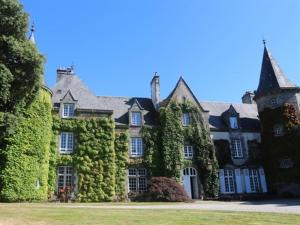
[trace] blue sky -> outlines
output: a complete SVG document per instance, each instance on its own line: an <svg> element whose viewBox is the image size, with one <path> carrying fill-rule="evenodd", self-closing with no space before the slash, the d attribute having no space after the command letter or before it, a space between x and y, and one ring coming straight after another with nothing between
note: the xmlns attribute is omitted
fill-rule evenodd
<svg viewBox="0 0 300 225"><path fill-rule="evenodd" d="M161 80L161 98L166 97L176 84L178 78L182 75L200 101L215 101L238 102L245 90L253 90L257 88L263 51L262 38L267 39L267 45L285 73L295 83L300 86L300 1L294 0L194 0L90 0L83 1L63 0L39 1L29 0L20 0L34 21L36 26L35 36L39 49L46 57L45 74L47 83L50 87L54 85L56 76L56 69L61 66L75 65L75 71L96 95L123 96L135 96L150 97L149 83L155 71L159 73Z"/></svg>

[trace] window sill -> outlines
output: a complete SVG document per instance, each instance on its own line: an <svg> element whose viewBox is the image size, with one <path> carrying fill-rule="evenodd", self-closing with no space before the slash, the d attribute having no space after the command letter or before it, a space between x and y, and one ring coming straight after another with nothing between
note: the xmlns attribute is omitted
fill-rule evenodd
<svg viewBox="0 0 300 225"><path fill-rule="evenodd" d="M243 156L239 157L231 157L234 159L245 159L245 157Z"/></svg>
<svg viewBox="0 0 300 225"><path fill-rule="evenodd" d="M140 158L144 156L145 155L130 155L131 158Z"/></svg>
<svg viewBox="0 0 300 225"><path fill-rule="evenodd" d="M142 127L142 123L141 125L136 125L130 124L130 127L134 127L137 128Z"/></svg>
<svg viewBox="0 0 300 225"><path fill-rule="evenodd" d="M184 157L185 160L192 160L194 158L192 157Z"/></svg>
<svg viewBox="0 0 300 225"><path fill-rule="evenodd" d="M58 152L62 155L70 155L74 153L73 151L71 152L62 152L60 151Z"/></svg>

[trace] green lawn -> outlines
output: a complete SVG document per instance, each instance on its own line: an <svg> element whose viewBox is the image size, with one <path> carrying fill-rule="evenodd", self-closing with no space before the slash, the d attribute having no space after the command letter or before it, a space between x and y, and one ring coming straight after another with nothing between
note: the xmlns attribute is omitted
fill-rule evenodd
<svg viewBox="0 0 300 225"><path fill-rule="evenodd" d="M63 204L35 204L31 205L25 204L0 204L0 225L13 225L17 224L24 225L35 225L39 224L44 225L93 225L97 224L106 225L116 224L121 225L133 225L137 224L154 225L175 225L179 224L190 225L208 225L212 224L231 225L239 225L254 224L259 225L270 224L274 225L281 224L299 224L300 219L300 215L288 214L237 212L225 212L211 211L189 210L153 209L130 209L76 208L65 208Z"/></svg>

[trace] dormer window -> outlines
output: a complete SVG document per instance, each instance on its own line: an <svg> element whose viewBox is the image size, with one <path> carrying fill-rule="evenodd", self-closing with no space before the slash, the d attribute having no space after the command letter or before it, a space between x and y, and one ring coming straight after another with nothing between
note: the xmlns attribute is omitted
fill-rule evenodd
<svg viewBox="0 0 300 225"><path fill-rule="evenodd" d="M75 117L74 116L75 104L73 103L64 103L63 106L63 118Z"/></svg>
<svg viewBox="0 0 300 225"><path fill-rule="evenodd" d="M231 117L229 117L229 122L231 130L232 129L237 129L238 127L237 117L233 116Z"/></svg>
<svg viewBox="0 0 300 225"><path fill-rule="evenodd" d="M141 126L142 124L142 117L141 112L131 112L131 125L136 126Z"/></svg>
<svg viewBox="0 0 300 225"><path fill-rule="evenodd" d="M182 117L182 122L183 126L189 126L190 124L190 114L188 113L184 113Z"/></svg>

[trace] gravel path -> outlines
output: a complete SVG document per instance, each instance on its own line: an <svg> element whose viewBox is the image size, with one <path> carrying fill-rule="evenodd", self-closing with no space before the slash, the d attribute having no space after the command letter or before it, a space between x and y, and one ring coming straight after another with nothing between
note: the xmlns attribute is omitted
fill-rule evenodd
<svg viewBox="0 0 300 225"><path fill-rule="evenodd" d="M52 204L41 204L40 207L55 207L78 208L90 208L123 209L177 209L208 210L215 211L213 210L222 211L238 211L261 212L284 213L300 214L300 199L289 199L287 200L279 200L257 201L249 201L233 202L203 201L199 201L192 203L149 203L151 204L143 203L135 203L123 204L115 203L105 204L107 203L83 204L78 203L72 204L73 203L67 204L54 203ZM27 204L30 205L37 205L35 204Z"/></svg>

